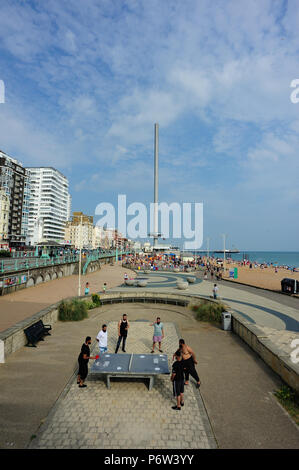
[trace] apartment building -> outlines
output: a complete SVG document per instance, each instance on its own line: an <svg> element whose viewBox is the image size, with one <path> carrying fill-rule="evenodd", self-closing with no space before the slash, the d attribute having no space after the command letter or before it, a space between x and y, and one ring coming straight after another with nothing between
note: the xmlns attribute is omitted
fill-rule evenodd
<svg viewBox="0 0 299 470"><path fill-rule="evenodd" d="M73 212L72 220L66 222L65 229L65 240L69 242L73 245L78 249L80 248L93 249L94 237L93 217L83 214L83 212Z"/></svg>
<svg viewBox="0 0 299 470"><path fill-rule="evenodd" d="M29 167L28 170L30 177L30 193L29 204L28 227L28 238L31 245L43 242L63 242L65 238L65 224L70 217L71 199L69 192L69 184L67 178L59 171L51 167Z"/></svg>
<svg viewBox="0 0 299 470"><path fill-rule="evenodd" d="M0 244L2 244L8 241L8 232L9 218L9 214L10 200L6 193L4 189L0 189Z"/></svg>
<svg viewBox="0 0 299 470"><path fill-rule="evenodd" d="M0 189L4 192L8 199L9 203L8 228L7 233L7 240L11 247L17 247L25 245L28 230L29 196L30 189L29 174L19 161L9 156L4 152L0 150Z"/></svg>

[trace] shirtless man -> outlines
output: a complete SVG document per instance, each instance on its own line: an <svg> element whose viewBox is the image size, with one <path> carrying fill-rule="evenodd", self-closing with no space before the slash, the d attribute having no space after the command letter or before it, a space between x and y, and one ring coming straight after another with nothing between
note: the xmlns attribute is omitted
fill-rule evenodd
<svg viewBox="0 0 299 470"><path fill-rule="evenodd" d="M196 387L199 388L201 383L198 375L194 366L197 363L194 352L190 346L186 345L184 339L180 339L179 342L179 347L181 351L182 354L183 364L185 371L185 385L189 385L189 373L196 381L197 382Z"/></svg>

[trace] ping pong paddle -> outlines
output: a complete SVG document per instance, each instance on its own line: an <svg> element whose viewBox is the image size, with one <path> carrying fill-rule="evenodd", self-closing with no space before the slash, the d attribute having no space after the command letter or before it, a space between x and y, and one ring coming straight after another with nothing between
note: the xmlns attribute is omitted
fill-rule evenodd
<svg viewBox="0 0 299 470"><path fill-rule="evenodd" d="M99 355L96 355L95 358L98 359L99 357Z"/></svg>

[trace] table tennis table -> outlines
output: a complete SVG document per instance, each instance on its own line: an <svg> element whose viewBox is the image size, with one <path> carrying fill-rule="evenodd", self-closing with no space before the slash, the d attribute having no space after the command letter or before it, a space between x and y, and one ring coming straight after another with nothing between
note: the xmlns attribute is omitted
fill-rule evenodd
<svg viewBox="0 0 299 470"><path fill-rule="evenodd" d="M155 375L164 374L169 374L168 360L167 355L163 354L113 354L105 353L100 355L99 359L95 360L90 370L90 374L101 374L106 375L106 380L107 388L110 389L110 381L111 377L124 378L149 378L149 391L153 389Z"/></svg>

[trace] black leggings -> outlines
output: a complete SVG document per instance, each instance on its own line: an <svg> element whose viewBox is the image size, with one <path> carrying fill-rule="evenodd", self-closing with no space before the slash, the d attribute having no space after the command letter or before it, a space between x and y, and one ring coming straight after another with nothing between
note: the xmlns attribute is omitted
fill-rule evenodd
<svg viewBox="0 0 299 470"><path fill-rule="evenodd" d="M185 373L185 381L189 381L189 374L198 382L200 381L194 365L193 357L192 356L188 359L183 361L183 367L186 368Z"/></svg>

